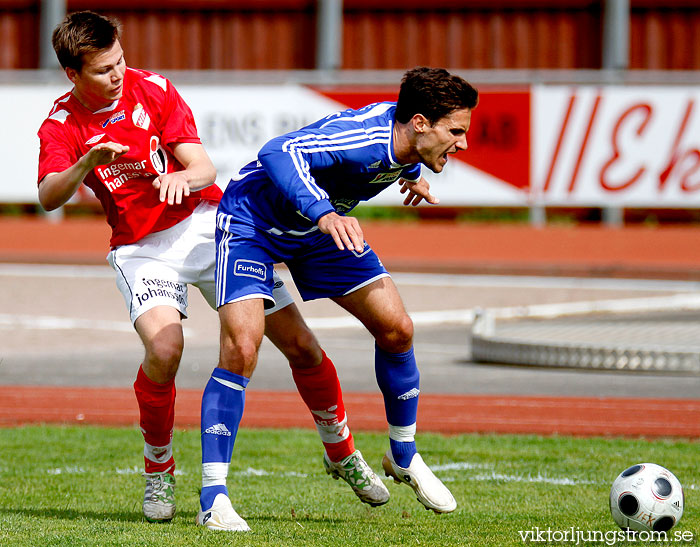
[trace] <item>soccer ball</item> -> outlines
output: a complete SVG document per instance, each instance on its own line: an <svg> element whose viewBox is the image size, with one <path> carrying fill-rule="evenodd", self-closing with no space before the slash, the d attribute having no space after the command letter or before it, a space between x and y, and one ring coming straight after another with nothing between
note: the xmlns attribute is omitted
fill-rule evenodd
<svg viewBox="0 0 700 547"><path fill-rule="evenodd" d="M667 532L678 523L683 513L684 505L684 494L680 482L670 471L659 465L651 463L640 463L628 468L619 475L612 484L610 495L610 509L614 520L623 530Z"/></svg>

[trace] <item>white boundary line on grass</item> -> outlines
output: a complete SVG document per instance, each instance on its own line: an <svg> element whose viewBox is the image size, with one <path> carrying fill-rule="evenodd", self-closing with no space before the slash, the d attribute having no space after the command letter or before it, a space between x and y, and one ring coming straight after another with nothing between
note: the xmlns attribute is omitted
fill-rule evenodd
<svg viewBox="0 0 700 547"><path fill-rule="evenodd" d="M529 474L502 474L492 469L492 465L488 464L465 462L454 462L446 464L431 466L432 471L439 472L444 481L449 482L455 481L455 477L445 476L451 471L468 471L462 474L459 480L467 480L481 482L512 482L543 483L566 486L573 486L581 484L604 484L604 481L598 481L566 477L551 476L546 473ZM287 472L282 473L249 467L247 469L233 472L237 476L268 476L308 478L309 473ZM52 475L67 474L83 475L88 472L80 466L69 466L62 468L48 468L45 473ZM114 471L119 475L140 475L143 471L136 466L128 468L118 468ZM177 467L175 474L182 476L193 475L197 473ZM684 484L685 490L696 490L700 487L693 483ZM473 476L468 472L477 472Z"/></svg>

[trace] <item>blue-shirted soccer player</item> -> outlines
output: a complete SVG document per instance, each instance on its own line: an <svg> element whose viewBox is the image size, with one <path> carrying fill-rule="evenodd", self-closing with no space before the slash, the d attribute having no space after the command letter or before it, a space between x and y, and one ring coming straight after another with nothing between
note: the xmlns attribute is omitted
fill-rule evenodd
<svg viewBox="0 0 700 547"><path fill-rule="evenodd" d="M408 195L403 204L437 203L421 173L421 164L439 174L451 155L466 148L472 110L477 105L478 93L467 81L442 69L419 67L405 73L396 103L385 102L336 113L303 128L270 140L261 150L257 160L245 166L226 189L217 217L217 302L221 323L220 361L206 389L212 391L209 406L202 408L202 431L223 423L228 435L202 435L203 467L200 525L212 520L228 523L215 529L250 530L231 505L226 484L226 475L244 405L246 386L256 366L258 351L264 332L264 309L273 305L273 264L285 262L303 299L330 298L359 319L375 338L375 374L385 402L390 444L382 464L387 475L414 488L419 502L438 513L452 512L457 504L451 493L423 462L414 442L419 391L419 373L413 351L413 324L386 269L364 239L358 220L344 214L398 181ZM324 458L328 473L335 473Z"/></svg>

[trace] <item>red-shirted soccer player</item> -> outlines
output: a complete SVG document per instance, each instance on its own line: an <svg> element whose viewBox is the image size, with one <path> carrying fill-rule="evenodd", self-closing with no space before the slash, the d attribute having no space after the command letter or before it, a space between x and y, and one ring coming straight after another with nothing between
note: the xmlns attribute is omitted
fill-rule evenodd
<svg viewBox="0 0 700 547"><path fill-rule="evenodd" d="M142 510L149 521L170 521L175 512L172 442L176 375L183 349L182 317L186 317L188 284L198 287L211 306L215 308L215 214L222 193L214 183L217 173L200 141L191 110L168 80L153 72L128 68L125 64L118 22L89 11L71 13L53 32L53 47L74 89L58 99L40 129L39 198L44 209L52 210L66 203L83 183L93 190L103 207L112 230L108 260L115 271L117 284L125 300L134 326L146 349L134 386L145 443L144 453L146 488ZM388 502L388 491L356 450L349 430L336 370L304 322L282 282L278 281L275 293L276 304L266 317L266 334L288 359L299 391L313 415L326 451L326 472L349 483L361 500L374 506ZM240 519L223 495L210 509L212 514L205 524L210 529L240 530ZM217 479L208 480L205 469L202 486L216 484ZM203 409L218 405L217 401L203 400ZM209 434L226 434L226 430L205 432ZM213 376L210 381L227 382Z"/></svg>

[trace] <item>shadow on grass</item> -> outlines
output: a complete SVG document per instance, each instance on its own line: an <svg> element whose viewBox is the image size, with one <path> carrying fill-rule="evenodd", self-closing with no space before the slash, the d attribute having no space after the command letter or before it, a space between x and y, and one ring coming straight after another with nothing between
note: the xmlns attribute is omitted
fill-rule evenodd
<svg viewBox="0 0 700 547"><path fill-rule="evenodd" d="M74 509L61 509L55 508L33 509L23 509L1 508L0 515L18 515L30 517L66 520L75 520L80 519L100 521L141 522L146 522L145 518L140 512L128 511L106 512L108 511L86 511Z"/></svg>
<svg viewBox="0 0 700 547"><path fill-rule="evenodd" d="M42 509L23 509L1 508L0 513L0 518L4 515L16 515L28 517L72 521L79 520L87 520L111 522L147 523L144 515L137 511L98 511L50 508ZM246 514L245 518L252 521L265 522L286 522L290 523L303 522L338 525L347 524L357 520L356 518L348 515L343 517L333 516L315 516L305 513L298 513L282 515ZM172 522L181 521L194 523L197 515L197 511L179 511ZM155 526L169 524L165 523L148 523Z"/></svg>
<svg viewBox="0 0 700 547"><path fill-rule="evenodd" d="M295 516L289 515L248 515L244 518L251 522L286 522L291 524L298 523L311 523L335 525L340 525L349 524L357 521L357 518L346 517L342 518L327 516L313 516L305 514L300 514Z"/></svg>

